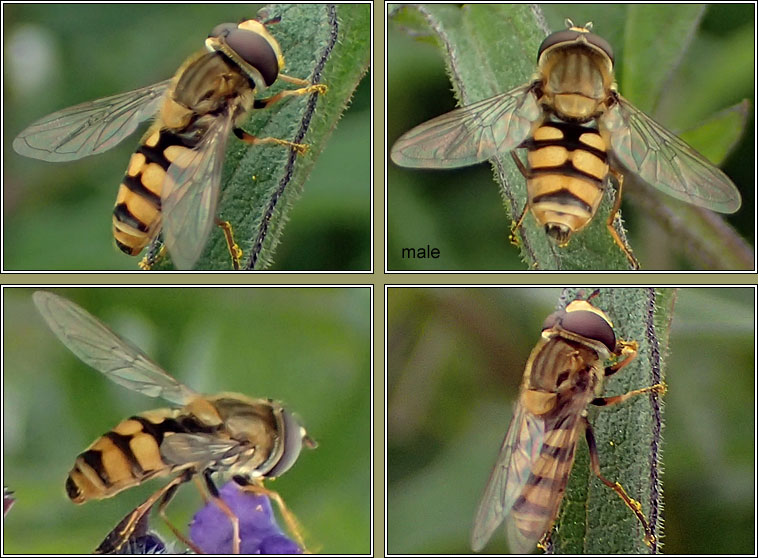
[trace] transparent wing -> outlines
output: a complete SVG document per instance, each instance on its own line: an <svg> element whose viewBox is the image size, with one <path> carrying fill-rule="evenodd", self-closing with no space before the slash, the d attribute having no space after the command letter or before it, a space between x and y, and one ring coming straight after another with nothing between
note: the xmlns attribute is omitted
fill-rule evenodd
<svg viewBox="0 0 758 558"><path fill-rule="evenodd" d="M160 446L161 455L168 463L183 465L190 463L197 464L199 469L206 468L216 462L226 459L233 458L249 447L245 447L235 440L221 438L217 435L201 433L172 433L166 435Z"/></svg>
<svg viewBox="0 0 758 558"><path fill-rule="evenodd" d="M529 134L534 123L542 118L543 112L538 103L531 84L526 84L503 94L462 107L428 121L410 130L398 139L391 150L391 159L399 166L419 168L455 168L474 164L515 149Z"/></svg>
<svg viewBox="0 0 758 558"><path fill-rule="evenodd" d="M61 162L75 160L91 155L101 153L113 147L134 131L140 123L156 113L170 84L171 79L146 87L70 107L56 112L36 121L20 133L13 141L13 149L21 155L51 162Z"/></svg>
<svg viewBox="0 0 758 558"><path fill-rule="evenodd" d="M52 331L68 349L84 362L104 374L114 382L134 391L153 397L160 397L171 402L183 405L199 395L180 383L165 372L139 349L123 339L85 310L71 301L49 292L38 291L33 294L34 303Z"/></svg>
<svg viewBox="0 0 758 558"><path fill-rule="evenodd" d="M544 422L544 435L540 440L538 446L532 446L533 451L529 456L529 473L511 502L510 510L505 521L510 552L518 554L530 553L551 526L557 514L565 489L574 459L580 414L565 411Z"/></svg>
<svg viewBox="0 0 758 558"><path fill-rule="evenodd" d="M527 482L534 464L538 458L544 441L545 423L541 418L527 411L519 401L515 410L513 418L500 450L496 463L487 484L475 517L471 538L471 546L474 551L479 551L484 547L494 532L509 514Z"/></svg>
<svg viewBox="0 0 758 558"><path fill-rule="evenodd" d="M199 257L204 247L215 217L224 157L228 137L233 125L231 112L215 119L205 132L202 141L193 149L184 151L169 167L163 187L162 198L163 234L166 246L176 267L180 269L191 269Z"/></svg>
<svg viewBox="0 0 758 558"><path fill-rule="evenodd" d="M722 213L733 213L741 206L741 197L737 188L725 174L685 142L656 122L619 95L618 101L601 119L601 123L610 133L612 150L619 162L629 170L639 175L645 182L675 198Z"/></svg>

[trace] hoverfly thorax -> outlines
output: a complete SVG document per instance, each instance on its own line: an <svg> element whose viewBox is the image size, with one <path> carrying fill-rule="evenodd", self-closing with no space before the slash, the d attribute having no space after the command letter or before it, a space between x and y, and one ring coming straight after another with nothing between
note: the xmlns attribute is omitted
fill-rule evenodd
<svg viewBox="0 0 758 558"><path fill-rule="evenodd" d="M543 85L543 104L551 108L562 120L584 122L601 114L601 107L614 83L613 72L613 53L610 44L600 37L591 33L591 22L584 27L575 27L571 22L567 21L568 28L551 34L542 43L538 51L538 73Z"/></svg>
<svg viewBox="0 0 758 558"><path fill-rule="evenodd" d="M254 400L239 394L222 394L209 399L220 422L231 438L250 445L256 449L246 462L235 463L234 472L236 478L248 480L259 478L276 478L291 468L298 458L303 447L314 448L318 445L309 436L297 417L274 400ZM197 414L193 407L193 413Z"/></svg>

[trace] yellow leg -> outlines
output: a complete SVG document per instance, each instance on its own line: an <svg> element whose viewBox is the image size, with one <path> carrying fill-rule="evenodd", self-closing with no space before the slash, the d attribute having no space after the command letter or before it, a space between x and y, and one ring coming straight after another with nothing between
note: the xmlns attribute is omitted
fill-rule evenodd
<svg viewBox="0 0 758 558"><path fill-rule="evenodd" d="M640 267L638 262L625 243L624 243L613 225L616 215L620 208L622 196L623 178L622 174L611 168L610 171L616 179L618 183L614 205L606 224L608 230L615 242L623 252L632 268L636 270Z"/></svg>
<svg viewBox="0 0 758 558"><path fill-rule="evenodd" d="M248 133L240 129L236 129L235 133L239 139L251 145L274 144L289 147L296 151L298 154L302 154L306 153L309 147L307 144L300 144L272 137L259 138Z"/></svg>
<svg viewBox="0 0 758 558"><path fill-rule="evenodd" d="M305 544L303 534L303 530L294 514L289 509L281 497L277 492L266 488L261 484L253 484L242 487L246 491L267 496L271 500L275 501L280 510L288 529L294 538L298 545L302 548L305 553L309 553Z"/></svg>
<svg viewBox="0 0 758 558"><path fill-rule="evenodd" d="M164 257L166 253L166 249L165 245L161 245L161 247L158 252L154 256L149 253L144 256L138 265L141 270L147 271L151 270L155 263L159 261Z"/></svg>
<svg viewBox="0 0 758 558"><path fill-rule="evenodd" d="M216 224L222 229L232 261L233 269L236 271L240 269L240 265L239 262L243 255L241 248L235 243L232 225L227 221L222 221L217 219Z"/></svg>
<svg viewBox="0 0 758 558"><path fill-rule="evenodd" d="M511 224L509 239L512 245L518 246L519 244L517 233L522 224L529 207L529 203L527 201L517 221ZM511 151L512 158L516 166L525 179L528 177L528 173L523 163L516 154L515 151Z"/></svg>
<svg viewBox="0 0 758 558"><path fill-rule="evenodd" d="M603 477L600 470L599 461L595 439L590 425L586 418L587 417L583 417L585 428L585 435L589 449L591 470L605 485L614 490L635 515L642 525L645 533L644 540L648 546L652 546L656 539L642 510L641 504L630 497L618 482L612 482Z"/></svg>

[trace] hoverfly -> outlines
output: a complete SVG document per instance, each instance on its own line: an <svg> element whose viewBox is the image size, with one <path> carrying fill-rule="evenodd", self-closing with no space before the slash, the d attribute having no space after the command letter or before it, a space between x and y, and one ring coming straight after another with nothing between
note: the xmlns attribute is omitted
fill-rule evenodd
<svg viewBox="0 0 758 558"><path fill-rule="evenodd" d="M585 300L577 299L547 317L543 325L541 337L527 362L514 415L476 513L471 539L472 550L480 551L504 520L511 553L522 554L530 552L549 531L558 513L574 460L578 437L583 431L589 447L592 470L604 484L615 490L638 518L644 529L646 542L651 545L655 538L638 502L629 497L621 486L604 478L600 472L594 436L586 415L587 404L606 406L620 403L636 395L650 392L665 393L665 384L659 384L611 397L599 397L604 377L612 375L630 363L637 356L638 346L637 341L624 341L617 338L611 321L604 312L588 302L599 293L596 291ZM616 360L612 365L604 368L603 363L612 357Z"/></svg>
<svg viewBox="0 0 758 558"><path fill-rule="evenodd" d="M305 548L295 519L278 494L263 487L263 479L279 477L294 465L303 446L316 447L297 417L276 401L230 393L206 396L197 393L171 377L141 351L120 337L84 309L69 300L48 292L38 291L33 294L34 303L52 331L76 356L118 384L151 397L160 397L178 407L148 411L124 420L97 440L78 456L65 484L67 494L74 503L81 504L90 500L108 498L152 478L176 474L169 484L158 491L119 524L117 534L112 533L104 542L111 551L116 551L128 541L143 517L158 500L161 514L178 487L198 475L202 476L210 497L228 517L232 525L234 553L240 553L239 520L220 497L211 477L214 472L227 474L245 490L269 496L277 502L288 525L301 547ZM169 522L173 532L193 549L192 544Z"/></svg>
<svg viewBox="0 0 758 558"><path fill-rule="evenodd" d="M638 267L636 260L621 239L612 224L620 206L624 172L632 173L656 188L680 200L723 213L734 213L741 205L740 192L727 176L682 140L646 115L618 93L613 73L614 55L608 42L591 32L591 22L580 28L566 19L567 29L550 34L539 47L537 69L531 81L505 93L457 109L421 124L402 135L392 147L391 158L399 166L419 168L457 168L509 153L527 182L527 201L512 229L513 240L529 209L537 222L559 246L565 246L573 234L584 229L594 216L613 175L617 182L615 201L606 224L609 232L634 269ZM514 151L520 148L526 149L526 166Z"/></svg>
<svg viewBox="0 0 758 558"><path fill-rule="evenodd" d="M155 119L132 156L119 189L112 218L115 243L125 254L138 255L161 232L175 266L180 269L190 269L200 256L215 219L224 154L230 130L245 143L282 145L303 153L308 146L272 137L257 138L239 127L251 110L265 108L284 98L326 92L326 86L282 74L284 59L280 45L264 26L279 20L260 21L252 19L237 24L225 23L216 26L205 41L206 50L189 57L171 79L146 87L85 103L56 112L33 123L14 139L13 148L21 155L51 162L71 161L108 150L132 133L141 122L155 115ZM267 98L256 98L278 80L301 87L284 90ZM220 223L223 227L236 269L241 252L232 239L230 224Z"/></svg>

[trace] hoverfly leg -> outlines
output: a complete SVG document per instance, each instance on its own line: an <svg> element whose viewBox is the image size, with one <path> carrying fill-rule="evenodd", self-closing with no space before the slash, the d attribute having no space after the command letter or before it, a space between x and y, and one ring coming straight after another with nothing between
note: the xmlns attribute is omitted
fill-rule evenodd
<svg viewBox="0 0 758 558"><path fill-rule="evenodd" d="M275 491L266 488L261 484L258 483L254 484L245 484L242 488L243 490L266 496L277 504L288 529L295 539L298 545L302 548L304 553L309 554L304 540L302 527L294 514L287 506L279 494Z"/></svg>
<svg viewBox="0 0 758 558"><path fill-rule="evenodd" d="M192 551L197 554L204 553L176 527L173 524L166 515L166 508L181 484L189 481L193 475L193 471L188 468L185 472L156 494L162 493L158 509L158 513L163 520L175 536Z"/></svg>
<svg viewBox="0 0 758 558"><path fill-rule="evenodd" d="M586 417L582 417L585 429L585 435L589 449L591 470L605 485L614 490L625 503L633 512L641 523L645 533L644 541L648 546L652 546L656 539L655 535L653 534L642 510L641 504L628 496L626 492L618 482L612 482L603 477L600 470L597 448L593 432L590 424ZM645 388L648 390L653 388Z"/></svg>
<svg viewBox="0 0 758 558"><path fill-rule="evenodd" d="M614 221L621 205L623 181L623 175L619 172L612 168L609 168L609 172L616 178L618 185L616 192L615 200L613 208L609 215L606 225L614 241L622 251L626 257L632 269L639 270L639 263L631 252L625 241L622 240L618 232L614 226Z"/></svg>
<svg viewBox="0 0 758 558"><path fill-rule="evenodd" d="M145 521L148 514L157 501L162 499L161 508L165 507L175 492L179 485L189 480L192 475L187 471L153 494L124 518L108 535L95 551L96 554L111 554L120 551L126 545L139 529L147 529ZM187 542L185 538L167 519L161 511L161 516L178 538L195 551L194 545Z"/></svg>
<svg viewBox="0 0 758 558"><path fill-rule="evenodd" d="M596 406L612 406L623 402L635 396L647 393L655 393L659 395L665 394L667 390L667 385L664 383L659 383L654 385L634 390L621 395L608 397L599 397L592 400L591 403Z"/></svg>
<svg viewBox="0 0 758 558"><path fill-rule="evenodd" d="M222 229L232 261L233 269L237 272L240 268L239 262L243 255L243 252L234 239L232 224L228 221L223 221L217 218L216 219L216 225Z"/></svg>
<svg viewBox="0 0 758 558"><path fill-rule="evenodd" d="M234 131L235 135L241 140L251 145L272 144L287 146L291 148L301 155L307 152L308 148L308 144L300 144L272 137L259 138L239 128L235 128Z"/></svg>
<svg viewBox="0 0 758 558"><path fill-rule="evenodd" d="M285 77L280 73L278 77L284 81L295 80L289 82L299 85L306 85L297 89L284 90L270 97L255 100L253 107L256 109L265 108L287 97L308 95L312 93L323 94L327 93L328 87L324 84L311 84L304 80L298 80L287 75L287 79L282 79Z"/></svg>
<svg viewBox="0 0 758 558"><path fill-rule="evenodd" d="M277 77L283 81L297 86L304 87L312 84L307 80L279 73Z"/></svg>
<svg viewBox="0 0 758 558"><path fill-rule="evenodd" d="M524 177L524 178L528 178L528 172L526 168L523 163L517 155L515 151L510 151L512 158L518 169Z"/></svg>
<svg viewBox="0 0 758 558"><path fill-rule="evenodd" d="M157 236L151 243L147 252L138 265L141 270L150 271L156 263L164 257L167 251L165 246Z"/></svg>
<svg viewBox="0 0 758 558"><path fill-rule="evenodd" d="M236 514L232 511L224 500L220 496L218 490L212 480L211 475L211 471L207 470L203 472L203 478L210 498L216 505L228 518L232 526L232 553L236 555L240 555L240 548L241 542L239 524L239 519Z"/></svg>
<svg viewBox="0 0 758 558"><path fill-rule="evenodd" d="M209 500L206 488L206 486L196 474L192 479L195 485L203 500L204 505L208 504Z"/></svg>
<svg viewBox="0 0 758 558"><path fill-rule="evenodd" d="M512 223L509 238L510 243L516 246L519 246L519 240L517 235L517 231L521 226L529 207L529 203L527 201L517 221ZM528 172L523 163L516 154L515 151L511 151L512 158L518 169L525 178L527 178Z"/></svg>
<svg viewBox="0 0 758 558"><path fill-rule="evenodd" d="M290 90L284 90L270 97L254 100L253 109L263 109L287 97L307 95L312 93L325 94L328 88L325 84L310 84L308 81L281 74L277 77L286 82L298 85L305 86L298 89ZM286 146L291 148L299 154L304 154L308 149L307 144L300 144L272 137L258 138L250 134L239 128L235 128L234 132L237 137L243 141L252 145L267 144L274 144Z"/></svg>
<svg viewBox="0 0 758 558"><path fill-rule="evenodd" d="M617 344L621 346L620 350L617 354L617 356L623 358L614 364L605 368L605 376L611 376L630 363L633 359L637 357L638 351L638 345L636 341L630 341L630 342L619 340Z"/></svg>
<svg viewBox="0 0 758 558"><path fill-rule="evenodd" d="M529 203L526 203L517 221L512 223L509 237L509 240L513 245L518 246L519 244L519 239L517 233L521 226L529 207Z"/></svg>

